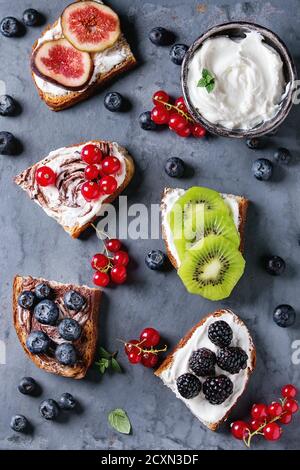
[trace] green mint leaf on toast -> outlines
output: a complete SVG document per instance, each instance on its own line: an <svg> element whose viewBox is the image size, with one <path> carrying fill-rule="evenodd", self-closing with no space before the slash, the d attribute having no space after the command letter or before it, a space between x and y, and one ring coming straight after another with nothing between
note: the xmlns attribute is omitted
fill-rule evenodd
<svg viewBox="0 0 300 470"><path fill-rule="evenodd" d="M123 409L118 408L111 411L108 416L108 421L111 427L117 431L123 434L129 434L131 430L131 424L129 419L126 413Z"/></svg>

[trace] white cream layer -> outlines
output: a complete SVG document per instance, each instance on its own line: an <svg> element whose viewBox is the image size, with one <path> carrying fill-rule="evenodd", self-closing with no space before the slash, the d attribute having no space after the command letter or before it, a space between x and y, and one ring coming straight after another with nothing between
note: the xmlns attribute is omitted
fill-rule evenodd
<svg viewBox="0 0 300 470"><path fill-rule="evenodd" d="M253 344L247 328L236 315L230 311L226 311L221 317L208 317L201 327L197 328L186 344L175 352L171 365L159 375L165 385L169 387L176 395L179 399L183 401L190 410L198 419L207 424L216 423L223 418L243 392L247 381L249 372L248 367L251 371L251 355L253 348ZM204 347L209 349L216 353L218 349L208 338L208 326L218 320L224 320L229 324L233 332L233 338L231 346L240 346L248 355L247 369L242 370L237 374L232 375L216 366L216 375L225 375L229 377L233 383L233 392L227 400L220 405L212 405L206 400L202 391L197 397L188 400L183 398L177 391L176 380L180 375L189 372L188 360L193 351ZM202 383L205 379L199 378Z"/></svg>
<svg viewBox="0 0 300 470"><path fill-rule="evenodd" d="M187 81L191 101L193 105L205 119L212 123L221 125L229 129L250 129L261 123L269 120L277 114L286 89L289 89L285 82L283 71L283 64L280 56L277 51L265 43L263 36L255 31L251 31L244 39L234 40L226 36L222 36L206 40L200 48L195 53L189 65ZM208 69L215 78L215 87L211 93L207 92L206 88L196 86L202 75L202 69Z"/></svg>
<svg viewBox="0 0 300 470"><path fill-rule="evenodd" d="M184 195L185 189L175 188L166 192L163 199L162 213L161 214L162 219L162 223L166 235L169 248L172 255L176 261L178 268L181 263L178 254L175 244L174 245L173 235L168 222L168 214L177 200ZM225 201L230 207L234 222L238 231L239 229L240 220L239 209L239 203L237 199L234 195L221 194Z"/></svg>

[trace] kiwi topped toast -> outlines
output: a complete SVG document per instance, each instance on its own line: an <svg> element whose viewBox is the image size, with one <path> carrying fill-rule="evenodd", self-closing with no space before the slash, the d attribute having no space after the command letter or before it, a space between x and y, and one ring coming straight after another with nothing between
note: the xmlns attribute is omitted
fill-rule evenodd
<svg viewBox="0 0 300 470"><path fill-rule="evenodd" d="M162 219L162 233L167 249L167 253L187 289L191 293L200 295L211 300L220 300L228 297L243 273L245 264L242 254L244 243L244 230L248 205L248 201L244 197L222 194L210 189L201 187L194 187L189 190L166 188L164 192L161 205Z"/></svg>
<svg viewBox="0 0 300 470"><path fill-rule="evenodd" d="M110 8L103 4L102 0L77 0L65 8L60 17L52 26L48 26L42 35L33 45L31 60L32 76L41 99L54 111L59 111L67 108L85 99L110 80L135 66L136 60L121 30L118 15Z"/></svg>

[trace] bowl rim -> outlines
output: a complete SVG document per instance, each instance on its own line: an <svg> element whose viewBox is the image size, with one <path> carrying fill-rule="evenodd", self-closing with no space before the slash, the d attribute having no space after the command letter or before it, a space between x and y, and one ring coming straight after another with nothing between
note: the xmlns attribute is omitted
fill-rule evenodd
<svg viewBox="0 0 300 470"><path fill-rule="evenodd" d="M184 58L181 69L181 84L184 98L189 112L195 121L207 129L210 133L224 137L243 138L258 137L272 132L281 125L288 115L293 104L292 99L294 89L293 84L297 78L296 66L287 46L279 36L267 27L252 22L244 21L230 21L213 26L200 35L190 46ZM205 40L226 31L228 29L245 29L257 31L267 38L269 43L272 44L275 49L280 55L285 67L290 75L290 79L288 83L291 83L287 94L280 109L273 118L251 129L230 129L207 121L195 108L191 102L187 85L187 77L189 64L194 54L201 46Z"/></svg>

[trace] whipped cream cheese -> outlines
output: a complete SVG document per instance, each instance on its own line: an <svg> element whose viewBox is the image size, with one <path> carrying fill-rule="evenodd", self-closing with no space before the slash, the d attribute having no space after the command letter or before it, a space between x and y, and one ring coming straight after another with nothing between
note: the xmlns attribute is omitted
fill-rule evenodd
<svg viewBox="0 0 300 470"><path fill-rule="evenodd" d="M245 325L234 313L229 310L225 310L223 315L218 317L208 316L202 325L195 330L191 337L183 347L178 349L173 356L171 365L159 375L165 385L169 387L176 395L179 399L183 401L193 414L199 419L207 424L216 423L222 419L235 403L243 392L247 382L249 374L253 368L252 354L254 347L249 331ZM233 332L233 338L231 346L240 347L247 353L248 357L247 367L238 373L232 375L216 366L216 375L225 375L229 377L233 383L233 393L220 405L212 405L206 400L202 390L197 397L188 400L183 398L177 391L176 381L179 376L189 371L188 361L193 351L204 347L209 349L216 353L219 348L208 339L208 327L217 320L223 320L228 323ZM200 378L202 383L206 379Z"/></svg>
<svg viewBox="0 0 300 470"><path fill-rule="evenodd" d="M89 86L95 82L99 74L103 74L108 72L127 59L129 52L127 48L123 46L122 37L111 47L101 52L91 54L94 64L94 71L89 83L85 88L79 91L80 94L85 91ZM41 91L57 96L64 96L74 92L53 84L33 73L36 84ZM63 37L61 22L60 17L57 24L46 32L37 42L37 48L44 42L59 39Z"/></svg>
<svg viewBox="0 0 300 470"><path fill-rule="evenodd" d="M281 57L275 49L266 44L262 35L255 31L246 34L244 39L232 39L226 36L222 36L205 40L202 45L195 53L188 67L187 82L191 103L204 118L211 123L220 125L229 129L250 129L273 118L280 108L280 104L289 86L285 82ZM215 77L215 86L212 92L208 93L206 88L197 86L202 74L203 69L207 69Z"/></svg>
<svg viewBox="0 0 300 470"><path fill-rule="evenodd" d="M61 148L50 153L44 160L39 163L39 166L47 165L56 173L57 177L56 184L45 187L41 187L34 181L34 188L32 192L32 197L41 196L47 201L47 204L41 204L38 199L34 199L45 211L51 217L52 217L65 227L83 226L97 216L101 215L101 211L103 202L108 196L103 194L98 200L87 202L82 195L80 189L84 176L84 169L87 165L81 160L80 153L83 147L88 144L94 142L88 142L78 146ZM119 172L114 175L119 188L125 180L126 172L126 163L125 158L117 143L112 143L110 154L116 156L119 160L121 164Z"/></svg>
<svg viewBox="0 0 300 470"><path fill-rule="evenodd" d="M164 194L162 208L161 213L162 223L171 253L175 260L178 267L180 266L181 262L173 239L173 235L168 222L168 214L171 210L173 206L180 197L184 195L185 191L184 189L176 188L168 188ZM239 209L239 203L237 199L234 195L221 194L225 202L229 205L234 222L238 231L239 229L240 220Z"/></svg>

